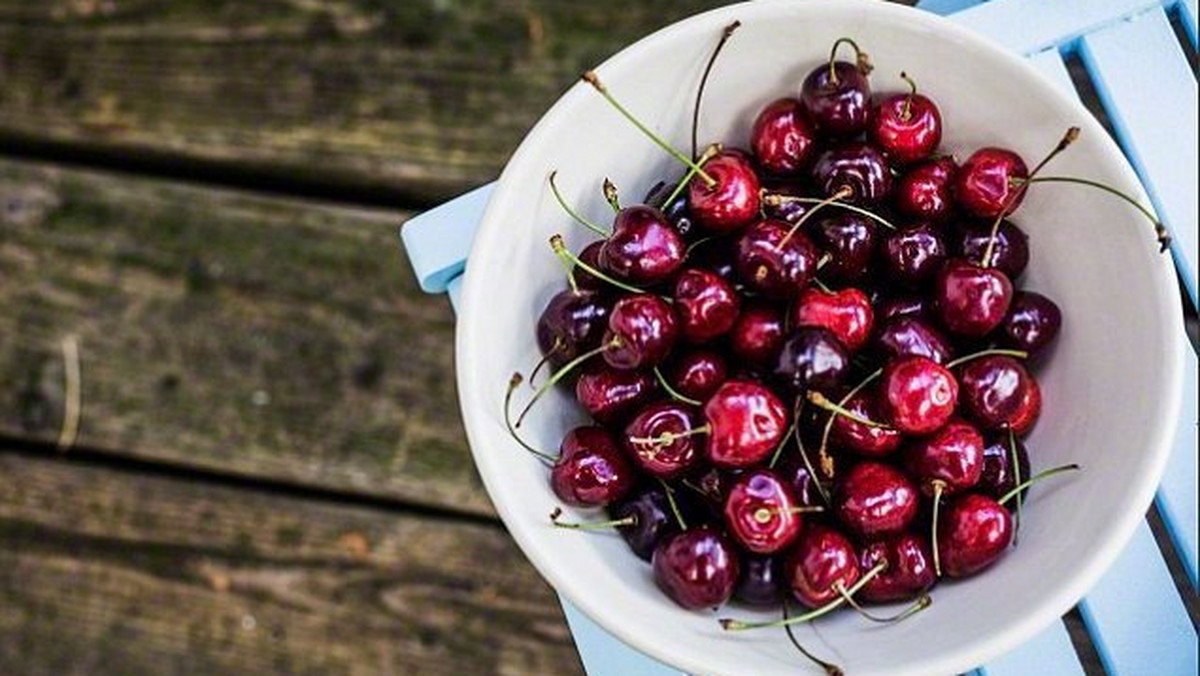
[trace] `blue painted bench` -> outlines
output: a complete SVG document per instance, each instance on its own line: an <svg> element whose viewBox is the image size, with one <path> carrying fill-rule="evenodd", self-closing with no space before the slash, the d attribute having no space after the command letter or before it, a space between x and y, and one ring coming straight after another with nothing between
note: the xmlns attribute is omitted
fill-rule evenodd
<svg viewBox="0 0 1200 676"><path fill-rule="evenodd" d="M1187 302L1197 304L1197 81L1169 20L1174 13L1195 49L1197 37L1197 0L926 0L918 6L945 15L1027 57L1046 77L1072 94L1076 91L1064 59L1077 57L1084 66L1121 145L1142 180L1155 207L1174 235L1173 255ZM1174 552L1161 552L1147 523L1143 523L1115 564L1078 606L1105 669L1116 676L1197 674L1197 633L1164 558L1177 555L1192 587L1183 593L1197 594L1197 359L1194 350L1188 349L1185 394L1174 449L1155 503L1173 543ZM490 183L408 221L402 231L402 240L425 292L447 293L456 304L470 243L491 192ZM678 672L648 658L614 639L567 603L563 606L586 671L592 676L680 676ZM974 672L979 675L1084 674L1083 668L1064 624L1058 621L1026 644ZM1163 111L1179 114L1165 121Z"/></svg>

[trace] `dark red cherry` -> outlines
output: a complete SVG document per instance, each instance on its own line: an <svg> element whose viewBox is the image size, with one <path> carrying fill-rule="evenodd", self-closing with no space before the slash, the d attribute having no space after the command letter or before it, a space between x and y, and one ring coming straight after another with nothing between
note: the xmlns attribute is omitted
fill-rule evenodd
<svg viewBox="0 0 1200 676"><path fill-rule="evenodd" d="M800 533L803 525L802 515L794 510L798 507L795 499L785 481L770 469L756 469L744 473L737 477L727 493L724 509L725 524L733 538L744 548L751 552L759 554L774 554L789 546Z"/></svg>
<svg viewBox="0 0 1200 676"><path fill-rule="evenodd" d="M934 291L937 313L943 326L953 333L972 338L985 336L1002 323L1010 306L1013 296L1013 286L1007 275L995 268L985 268L962 260L953 260L946 264L935 279Z"/></svg>
<svg viewBox="0 0 1200 676"><path fill-rule="evenodd" d="M777 606L783 601L785 584L782 561L775 557L750 555L743 558L741 574L733 595L734 599L753 606Z"/></svg>
<svg viewBox="0 0 1200 676"><path fill-rule="evenodd" d="M785 559L784 570L793 596L801 603L810 608L820 607L840 597L838 585L844 590L855 584L861 577L855 547L847 537L833 528L814 522L802 533L796 546Z"/></svg>
<svg viewBox="0 0 1200 676"><path fill-rule="evenodd" d="M952 214L954 210L952 183L958 169L957 163L949 155L915 165L896 181L893 204L900 214L914 221L937 223L945 222Z"/></svg>
<svg viewBox="0 0 1200 676"><path fill-rule="evenodd" d="M730 350L736 357L747 363L756 365L773 364L777 357L784 341L784 317L782 312L773 306L758 304L750 304L744 308L737 319L729 337Z"/></svg>
<svg viewBox="0 0 1200 676"><path fill-rule="evenodd" d="M1014 296L1008 312L1001 326L999 338L1002 343L1009 347L1027 352L1032 355L1044 349L1058 334L1061 328L1062 318L1060 309L1052 300L1038 293L1025 291L1017 291Z"/></svg>
<svg viewBox="0 0 1200 676"><path fill-rule="evenodd" d="M679 321L680 333L684 340L695 343L705 342L730 331L737 317L740 307L740 297L729 283L714 272L697 268L690 268L682 271L676 279L674 290L675 308Z"/></svg>
<svg viewBox="0 0 1200 676"><path fill-rule="evenodd" d="M1041 391L1036 379L1031 376L1023 398L1015 413L1008 419L1008 426L1018 435L1026 435L1031 431L1040 416L1042 405Z"/></svg>
<svg viewBox="0 0 1200 676"><path fill-rule="evenodd" d="M790 200L764 200L762 208L764 216L794 224L806 213L812 205L803 202ZM807 184L807 180L791 180L781 183L773 181L771 185L766 186L772 195L787 197L811 197L814 191L812 187Z"/></svg>
<svg viewBox="0 0 1200 676"><path fill-rule="evenodd" d="M867 206L878 204L888 197L892 189L892 174L883 154L872 146L862 143L850 143L824 151L817 159L812 170L813 179L825 196L832 196L844 189L849 188L849 195L842 200Z"/></svg>
<svg viewBox="0 0 1200 676"><path fill-rule="evenodd" d="M932 323L919 317L909 316L901 316L890 320L883 324L877 333L874 344L875 352L887 362L902 356L914 355L926 357L939 364L944 364L950 360L953 351L949 342Z"/></svg>
<svg viewBox="0 0 1200 676"><path fill-rule="evenodd" d="M905 447L903 453L904 466L910 475L918 480L921 491L927 495L935 495L935 485L940 483L942 494L949 495L964 491L976 485L982 475L984 443L982 435L975 427L962 420L952 420L931 435L912 440Z"/></svg>
<svg viewBox="0 0 1200 676"><path fill-rule="evenodd" d="M689 264L712 271L736 287L741 282L738 278L735 265L737 249L737 235L727 237L718 237L704 242L693 250L689 257Z"/></svg>
<svg viewBox="0 0 1200 676"><path fill-rule="evenodd" d="M870 337L874 324L874 312L869 298L865 292L852 287L830 292L813 287L804 290L793 305L793 325L799 326L822 327L833 333L848 351L855 352L861 348Z"/></svg>
<svg viewBox="0 0 1200 676"><path fill-rule="evenodd" d="M869 543L860 550L859 559L860 571L865 574L883 562L887 564L883 571L866 583L857 594L861 600L877 603L888 603L910 600L929 590L937 582L928 541L923 535L909 532L889 537Z"/></svg>
<svg viewBox="0 0 1200 676"><path fill-rule="evenodd" d="M664 491L659 488L647 488L635 493L613 504L609 509L610 515L614 520L632 518L634 524L618 526L617 530L638 557L649 561L656 547L665 538L680 531L670 508L670 504Z"/></svg>
<svg viewBox="0 0 1200 676"><path fill-rule="evenodd" d="M996 499L1001 498L1020 483L1031 478L1031 472L1027 449L1021 439L1015 439L1016 465L1013 460L1013 450L1010 446L1010 438L1007 430L985 436L983 468L977 490ZM1020 481L1016 480L1019 472ZM1022 500L1024 495L1026 491L1022 491Z"/></svg>
<svg viewBox="0 0 1200 676"><path fill-rule="evenodd" d="M550 472L551 485L556 495L565 503L576 506L604 506L620 499L632 489L635 479L635 471L606 430L595 426L585 426L572 429L563 440L560 454Z"/></svg>
<svg viewBox="0 0 1200 676"><path fill-rule="evenodd" d="M967 493L955 499L943 510L938 530L938 545L942 572L948 576L958 578L970 576L986 568L1002 556L1011 542L1013 533L1012 518L1007 508L991 498L977 493Z"/></svg>
<svg viewBox="0 0 1200 676"><path fill-rule="evenodd" d="M751 147L761 167L769 173L778 174L793 174L805 168L811 159L816 145L816 135L814 127L807 119L800 102L792 98L781 98L767 105L756 118L751 133Z"/></svg>
<svg viewBox="0 0 1200 676"><path fill-rule="evenodd" d="M1013 184L1029 177L1028 167L1016 153L1002 148L988 147L977 150L964 162L955 176L953 187L955 202L959 207L972 216L983 219L993 219L1003 214L1010 214L1018 207L1024 197L1024 186Z"/></svg>
<svg viewBox="0 0 1200 676"><path fill-rule="evenodd" d="M896 429L866 425L845 416L834 415L831 426L830 440L835 446L864 456L881 457L893 453L901 446L902 434ZM844 405L847 410L861 417L875 421L882 421L883 417L877 402L877 391L867 388L853 395Z"/></svg>
<svg viewBox="0 0 1200 676"><path fill-rule="evenodd" d="M660 297L649 294L639 294L624 297L614 305L608 319L608 329L602 341L607 347L603 353L605 361L615 368L629 370L653 367L664 361L676 341L678 330L678 324L671 306Z"/></svg>
<svg viewBox="0 0 1200 676"><path fill-rule="evenodd" d="M822 134L845 137L853 136L865 131L870 120L871 110L871 90L867 75L855 64L842 61L836 61L831 64L822 64L809 73L801 87L801 101L810 119Z"/></svg>
<svg viewBox="0 0 1200 676"><path fill-rule="evenodd" d="M895 295L884 297L876 301L876 313L878 321L885 322L901 316L921 318L932 318L932 303L927 296L910 293L900 293Z"/></svg>
<svg viewBox="0 0 1200 676"><path fill-rule="evenodd" d="M909 228L888 232L883 238L880 247L881 269L890 280L912 288L921 287L934 278L947 259L949 251L944 237L939 229L927 223L921 223Z"/></svg>
<svg viewBox="0 0 1200 676"><path fill-rule="evenodd" d="M751 288L769 297L778 299L793 297L807 285L816 271L819 253L812 241L801 231L791 232L792 226L782 221L771 219L764 219L753 224L744 231L739 239L736 264L741 279Z"/></svg>
<svg viewBox="0 0 1200 676"><path fill-rule="evenodd" d="M572 271L576 284L581 290L598 291L603 292L612 288L607 282L595 276L578 266L574 266ZM597 270L604 271L604 265L601 259L601 253L606 240L596 240L584 247L579 254L579 258L585 265Z"/></svg>
<svg viewBox="0 0 1200 676"><path fill-rule="evenodd" d="M884 369L881 378L879 402L885 417L895 428L907 434L920 435L932 433L950 420L956 408L958 397L958 384L951 372L928 357L911 355L892 360Z"/></svg>
<svg viewBox="0 0 1200 676"><path fill-rule="evenodd" d="M1004 220L998 228L994 247L987 266L995 268L1005 273L1012 280L1018 279L1027 267L1030 256L1027 234L1009 220ZM992 224L989 222L976 221L959 225L958 229L957 256L974 263L980 263L986 252L991 235Z"/></svg>
<svg viewBox="0 0 1200 676"><path fill-rule="evenodd" d="M589 350L598 346L603 335L610 314L611 303L598 293L581 289L577 291L568 289L555 294L549 301L538 320L536 328L537 342L542 353L555 368L562 366Z"/></svg>
<svg viewBox="0 0 1200 676"><path fill-rule="evenodd" d="M709 398L728 377L726 360L718 353L711 350L697 348L684 352L674 359L667 370L668 382L675 391L688 398L703 401Z"/></svg>
<svg viewBox="0 0 1200 676"><path fill-rule="evenodd" d="M844 212L818 220L808 232L819 249L830 256L827 263L821 268L821 278L834 282L853 283L861 281L870 275L878 240L875 222L856 213Z"/></svg>
<svg viewBox="0 0 1200 676"><path fill-rule="evenodd" d="M704 405L704 414L710 428L707 448L710 461L718 467L746 467L760 462L772 453L787 430L789 418L786 407L768 388L760 384L743 380L730 380L723 384Z"/></svg>
<svg viewBox="0 0 1200 676"><path fill-rule="evenodd" d="M628 454L644 472L659 478L669 479L680 475L695 466L702 456L705 437L701 434L691 434L699 425L699 413L691 407L680 403L667 401L650 404L635 415L625 427L622 439L624 447Z"/></svg>
<svg viewBox="0 0 1200 676"><path fill-rule="evenodd" d="M1013 357L1002 355L990 355L968 361L959 372L960 396L965 412L985 429L996 429L1009 423L1013 418L1025 397L1032 378L1022 363Z"/></svg>
<svg viewBox="0 0 1200 676"><path fill-rule="evenodd" d="M662 203L674 192L677 182L673 179L671 182L661 181L656 184L646 196L643 201L647 205L660 209L678 233L687 241L695 241L701 234L699 228L691 218L688 208L686 195L679 195L669 204Z"/></svg>
<svg viewBox="0 0 1200 676"><path fill-rule="evenodd" d="M775 376L797 393L813 390L821 392L831 392L843 382L850 366L850 354L833 333L824 328L802 327L795 330L784 344L776 361Z"/></svg>
<svg viewBox="0 0 1200 676"><path fill-rule="evenodd" d="M700 526L669 536L658 545L652 557L652 566L655 582L666 595L682 607L694 610L717 607L729 600L738 581L740 570L739 557L732 544L726 537L710 527Z"/></svg>
<svg viewBox="0 0 1200 676"><path fill-rule="evenodd" d="M937 149L942 137L942 121L938 107L930 98L914 92L889 96L880 101L873 114L868 133L873 144L882 149L892 162L899 165L909 164L927 158Z"/></svg>
<svg viewBox="0 0 1200 676"><path fill-rule="evenodd" d="M834 498L835 513L845 527L861 537L872 538L903 532L918 514L919 496L917 489L904 473L887 464L871 461L864 461L854 466L842 479Z"/></svg>
<svg viewBox="0 0 1200 676"><path fill-rule="evenodd" d="M600 259L603 269L618 279L635 284L655 284L666 281L680 269L686 255L686 243L660 210L646 206L632 206L621 209L614 221L613 232L605 242L600 253Z"/></svg>
<svg viewBox="0 0 1200 676"><path fill-rule="evenodd" d="M702 227L713 232L730 232L740 229L758 218L760 209L760 197L761 185L752 163L743 152L727 149L705 163L703 169L716 183L710 187L699 175L692 179L688 187L688 206L693 219Z"/></svg>
<svg viewBox="0 0 1200 676"><path fill-rule="evenodd" d="M649 372L614 369L603 362L593 362L587 366L577 380L575 386L576 399L588 414L598 422L607 425L619 425L627 416L647 402L656 394L658 387L657 379Z"/></svg>

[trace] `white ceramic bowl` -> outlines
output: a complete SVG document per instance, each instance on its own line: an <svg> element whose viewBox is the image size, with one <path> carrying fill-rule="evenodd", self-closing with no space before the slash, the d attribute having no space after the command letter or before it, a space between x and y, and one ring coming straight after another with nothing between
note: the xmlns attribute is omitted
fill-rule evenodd
<svg viewBox="0 0 1200 676"><path fill-rule="evenodd" d="M1045 413L1028 443L1035 469L1079 461L1084 471L1035 488L1022 525L1020 545L984 574L965 582L938 586L932 609L896 626L871 626L849 612L800 630L801 639L854 674L936 674L962 671L979 665L1026 640L1075 604L1117 555L1148 507L1167 456L1181 389L1181 321L1170 258L1157 252L1151 228L1133 209L1101 193L1072 186L1043 186L1033 189L1014 219L1029 233L1033 257L1023 284L1056 299L1064 311L1064 330L1040 375ZM656 589L649 570L617 537L552 529L546 517L559 502L548 487L547 471L506 436L500 404L510 374L537 361L533 326L548 297L565 286L562 270L546 244L551 233L563 232L576 251L590 237L561 213L547 188L546 177L555 168L567 199L599 221L610 217L599 190L602 177L612 177L629 200L681 169L614 112L585 84L569 90L531 131L504 171L475 240L468 266L457 342L458 382L464 418L479 471L501 517L530 560L556 589L612 634L668 664L699 674L793 674L809 668L778 629L726 634L711 613L680 610ZM596 70L618 98L681 149L689 144L691 102L705 60L722 26L737 18L744 23L723 54L708 87L700 138L745 147L752 119L765 102L795 93L803 76L824 59L835 38L851 35L870 54L877 69L871 78L876 92L904 90L898 72L906 70L941 105L946 127L944 147L963 157L976 147L998 143L1034 160L1055 143L1069 124L1083 127L1082 139L1054 163L1054 172L1092 177L1142 196L1135 176L1114 143L1081 105L1043 80L1030 66L990 42L930 14L882 3L842 0L764 0L711 11L665 28L622 51ZM526 427L527 437L550 450L582 415L568 394L558 393L543 403ZM755 616L742 608L725 609L720 615Z"/></svg>

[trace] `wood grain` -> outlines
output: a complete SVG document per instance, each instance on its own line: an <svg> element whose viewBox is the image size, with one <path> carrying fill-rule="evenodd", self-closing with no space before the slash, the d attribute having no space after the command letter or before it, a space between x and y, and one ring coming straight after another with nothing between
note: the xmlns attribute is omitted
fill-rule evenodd
<svg viewBox="0 0 1200 676"><path fill-rule="evenodd" d="M5 674L439 674L580 674L580 667L556 599L500 528L315 503L309 500L0 453L0 664Z"/></svg>
<svg viewBox="0 0 1200 676"><path fill-rule="evenodd" d="M224 161L325 182L389 188L418 199L444 197L493 178L525 132L578 75L628 43L682 17L726 3L721 0L618 0L586 3L549 0L163 0L0 0L0 135L70 142L132 155L141 152L165 153L184 158Z"/></svg>
<svg viewBox="0 0 1200 676"><path fill-rule="evenodd" d="M81 348L83 406L79 444L133 457L251 477L378 495L479 514L492 512L474 471L459 420L452 366L453 318L446 299L420 294L395 235L405 214L347 209L146 180L0 161L0 434L55 442L63 415L63 363L59 347L65 335L78 335Z"/></svg>

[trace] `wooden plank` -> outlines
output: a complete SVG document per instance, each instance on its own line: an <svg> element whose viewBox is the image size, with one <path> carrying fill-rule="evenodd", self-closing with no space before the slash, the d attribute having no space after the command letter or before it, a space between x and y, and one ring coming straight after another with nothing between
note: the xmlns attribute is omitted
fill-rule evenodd
<svg viewBox="0 0 1200 676"><path fill-rule="evenodd" d="M1013 51L1022 54L1031 54L1069 42L1081 36L1132 15L1161 6L1164 0L1057 0L1053 3L1042 0L991 0L952 15L955 22L986 35Z"/></svg>
<svg viewBox="0 0 1200 676"><path fill-rule="evenodd" d="M1018 647L1002 656L993 660L975 672L979 676L1025 676L1029 674L1053 674L1057 676L1084 676L1085 672L1072 643L1066 627L1061 620L1056 620L1053 624Z"/></svg>
<svg viewBox="0 0 1200 676"><path fill-rule="evenodd" d="M588 676L685 676L683 673L647 656L618 640L565 600L561 600L563 609L580 656Z"/></svg>
<svg viewBox="0 0 1200 676"><path fill-rule="evenodd" d="M493 178L525 132L580 73L636 39L685 16L727 3L723 0L616 0L599 3L564 3L553 0L467 0L451 3L434 0L283 1L177 0L158 2L37 2L0 0L0 134L81 144L120 153L165 152L173 156L235 162L330 183L350 183L398 190L421 199L445 198Z"/></svg>
<svg viewBox="0 0 1200 676"><path fill-rule="evenodd" d="M499 527L311 502L298 498L0 453L0 592L0 661L6 674L171 673L250 674L573 674L581 671L555 597Z"/></svg>
<svg viewBox="0 0 1200 676"><path fill-rule="evenodd" d="M480 514L492 511L475 474L460 425L452 372L453 319L447 301L423 295L393 241L401 213L356 210L0 161L0 354L0 434L53 442L58 435L63 408L61 341L71 333L80 339L83 377L80 445L151 460L247 476L384 496Z"/></svg>
<svg viewBox="0 0 1200 676"><path fill-rule="evenodd" d="M1183 398L1173 449L1156 497L1161 516L1194 588L1199 584L1197 578L1200 529L1197 502L1198 471L1197 467L1198 431L1200 424L1197 399L1199 363L1195 352L1188 345L1186 351Z"/></svg>

